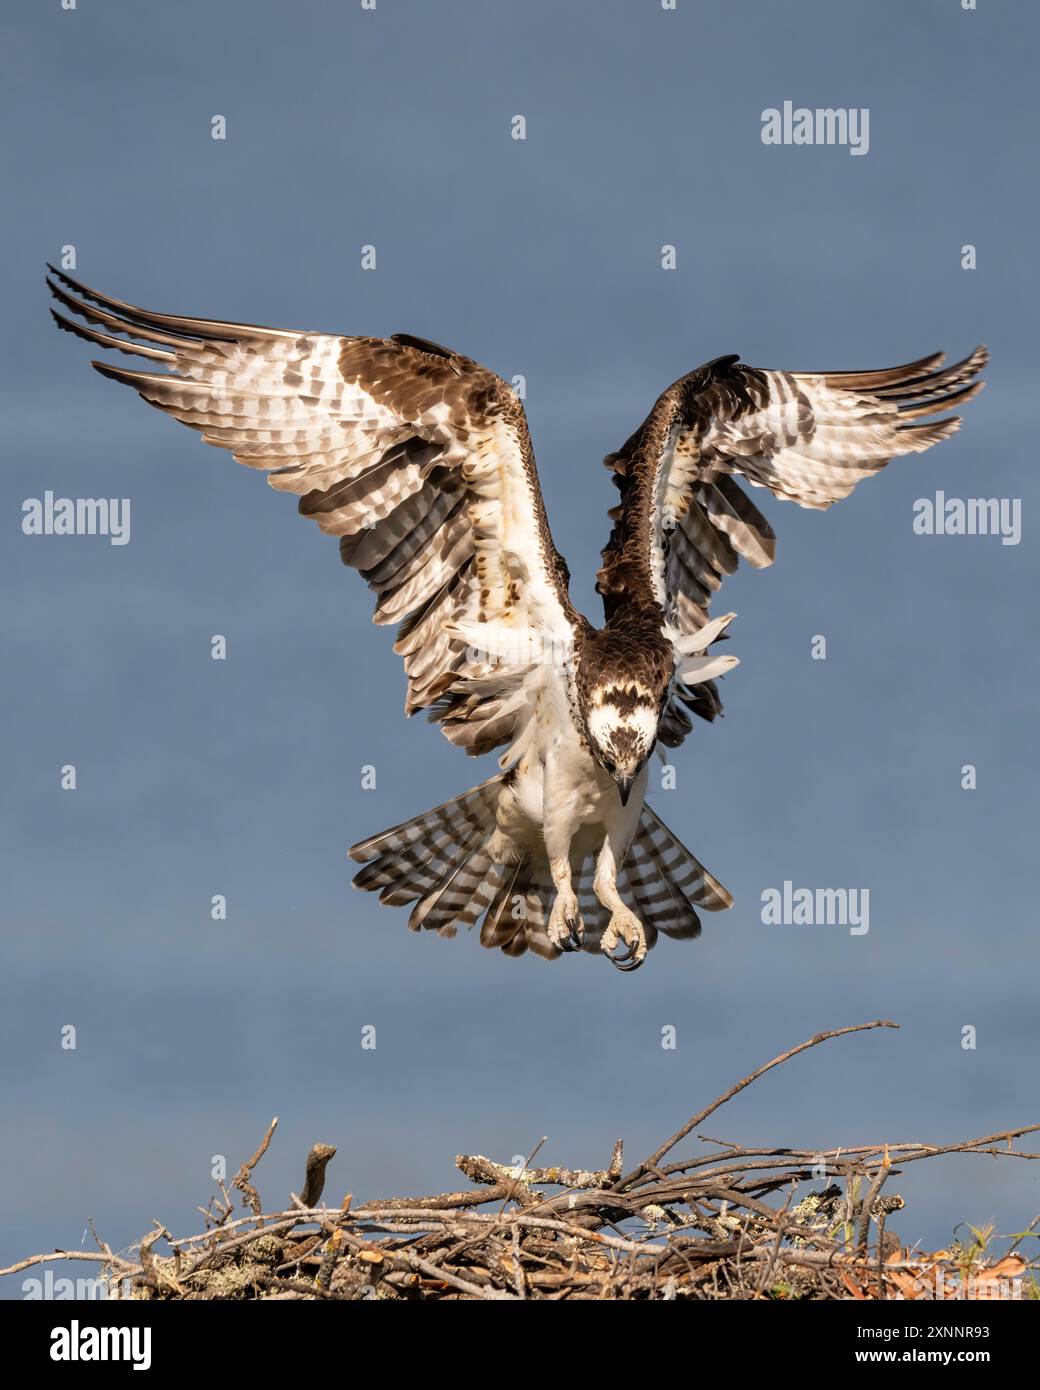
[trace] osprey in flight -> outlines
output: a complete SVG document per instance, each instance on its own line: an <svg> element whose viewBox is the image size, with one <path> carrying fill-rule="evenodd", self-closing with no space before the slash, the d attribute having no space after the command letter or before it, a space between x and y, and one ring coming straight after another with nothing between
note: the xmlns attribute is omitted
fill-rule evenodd
<svg viewBox="0 0 1040 1390"><path fill-rule="evenodd" d="M888 370L812 373L754 369L730 355L714 359L670 385L622 448L605 459L621 495L597 580L605 621L597 628L576 610L568 595L568 570L550 535L523 407L506 382L471 359L415 336L346 337L155 313L101 295L52 268L57 325L101 346L150 360L159 371L92 364L267 476L272 487L299 495L299 510L339 540L342 560L360 571L377 596L375 622L395 625L408 683L406 713L426 709L451 742L475 756L501 747L500 772L474 789L350 849L364 867L353 881L391 905L414 904L408 925L450 935L481 920L480 941L511 955L599 949L623 970L638 968L659 934L688 939L701 931L696 909L727 908L733 899L645 803L648 760L658 742L675 748L691 730L691 713L711 721L722 709L715 682L737 659L711 650L734 614L708 619L711 598L741 557L761 568L774 559L774 534L737 479L809 508L826 509L895 456L922 451L956 431L959 417L940 414L977 393L985 349L946 369L941 353Z"/></svg>

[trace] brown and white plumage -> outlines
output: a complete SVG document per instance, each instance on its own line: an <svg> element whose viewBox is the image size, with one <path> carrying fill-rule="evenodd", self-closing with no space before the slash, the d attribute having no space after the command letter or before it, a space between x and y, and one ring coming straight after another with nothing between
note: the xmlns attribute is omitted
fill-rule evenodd
<svg viewBox="0 0 1040 1390"><path fill-rule="evenodd" d="M509 954L601 948L624 970L638 967L660 931L679 939L699 934L698 908L728 907L731 898L645 804L646 761L657 740L677 745L692 728L687 711L712 719L720 707L715 681L735 660L709 651L733 615L709 620L710 599L741 557L758 566L773 561L774 534L736 478L808 507L826 508L895 455L925 449L957 428L957 417L931 418L976 393L984 349L943 372L939 356L884 372L813 374L760 371L721 357L675 382L621 450L607 458L622 494L599 580L606 620L598 630L574 610L567 592L568 573L549 532L522 404L503 380L467 357L411 335L348 337L153 313L100 294L51 268L58 326L103 347L149 359L148 370L92 364L267 476L272 487L299 495L299 510L340 541L340 553L376 591L375 622L395 625L408 682L406 712L426 709L451 741L475 755L500 747L502 772L460 797L352 848L364 866L354 881L392 905L413 904L408 925L448 934L480 923L480 940Z"/></svg>
<svg viewBox="0 0 1040 1390"><path fill-rule="evenodd" d="M567 598L565 570L548 531L522 405L504 381L468 359L406 335L384 340L295 332L151 313L96 293L54 270L51 290L66 312L53 312L58 325L103 346L146 355L169 370L144 372L105 363L93 363L103 375L134 387L144 399L200 431L205 442L227 448L239 462L266 472L271 487L299 495L299 511L339 539L342 560L360 570L377 595L375 622L400 625L396 643L408 676L407 712L429 708L451 741L480 754L508 739L513 709L522 701L522 671L467 661L467 643L451 635L458 621L498 622L571 636L572 611ZM145 348L111 336L112 328L146 342Z"/></svg>
<svg viewBox="0 0 1040 1390"><path fill-rule="evenodd" d="M889 370L835 373L795 373L749 368L732 355L714 360L681 378L664 392L643 424L619 451L603 460L613 470L622 498L598 582L608 615L628 598L629 586L650 583L655 598L687 646L707 623L711 598L742 558L757 568L771 565L775 554L775 533L736 478L807 508L826 509L895 457L924 450L956 431L961 420L943 413L971 399L984 384L976 378L988 358L982 347L945 370L941 353ZM658 736L671 747L680 743L691 728L686 709L712 720L722 707L713 679L678 681ZM723 659L705 659L704 670L709 678ZM684 668L696 675L695 662Z"/></svg>

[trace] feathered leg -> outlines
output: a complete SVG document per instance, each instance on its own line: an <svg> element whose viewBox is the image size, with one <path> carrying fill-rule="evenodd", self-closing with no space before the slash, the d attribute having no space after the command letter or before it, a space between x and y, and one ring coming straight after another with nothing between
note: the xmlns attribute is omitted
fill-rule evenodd
<svg viewBox="0 0 1040 1390"><path fill-rule="evenodd" d="M638 825L646 789L647 773L643 768L626 808L619 801L605 816L605 838L597 859L593 886L597 899L610 912L610 919L601 939L600 948L618 969L628 972L637 969L646 957L648 944L642 922L623 901L617 882L618 874ZM613 954L623 941L627 949L620 955Z"/></svg>
<svg viewBox="0 0 1040 1390"><path fill-rule="evenodd" d="M584 928L580 913L579 904L572 882L571 843L577 819L574 797L563 776L554 776L557 770L555 757L551 752L545 762L543 774L543 836L551 874L556 893L546 930L551 944L561 951L573 951L581 948Z"/></svg>

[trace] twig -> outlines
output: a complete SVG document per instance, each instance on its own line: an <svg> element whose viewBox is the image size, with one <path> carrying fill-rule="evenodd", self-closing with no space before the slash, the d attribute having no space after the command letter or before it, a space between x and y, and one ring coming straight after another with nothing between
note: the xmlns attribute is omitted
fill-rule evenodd
<svg viewBox="0 0 1040 1390"><path fill-rule="evenodd" d="M261 1218L262 1210L259 1195L249 1180L252 1172L266 1152L278 1123L278 1118L274 1116L265 1135L252 1158L241 1165L231 1185L242 1192L246 1202L256 1217Z"/></svg>

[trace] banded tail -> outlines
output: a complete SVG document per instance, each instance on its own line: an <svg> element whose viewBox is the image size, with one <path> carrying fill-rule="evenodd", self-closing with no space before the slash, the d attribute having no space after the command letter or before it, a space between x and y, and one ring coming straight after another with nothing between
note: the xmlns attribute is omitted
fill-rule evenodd
<svg viewBox="0 0 1040 1390"><path fill-rule="evenodd" d="M504 836L498 825L498 807L511 773L500 774L452 800L350 847L350 857L366 866L353 879L354 887L379 893L381 903L391 906L414 904L407 924L412 931L431 930L452 938L460 926L473 927L479 920L481 945L518 957L528 949L551 960L561 953L550 942L546 931L555 891L540 836L535 846L519 844ZM714 912L733 905L731 895L682 844L649 806L644 805L633 841L617 879L624 901L643 921L648 947L653 947L660 932L675 939L693 939L702 931L697 908ZM574 884L585 925L584 950L597 951L609 917L593 892L595 855L577 852L573 861Z"/></svg>

